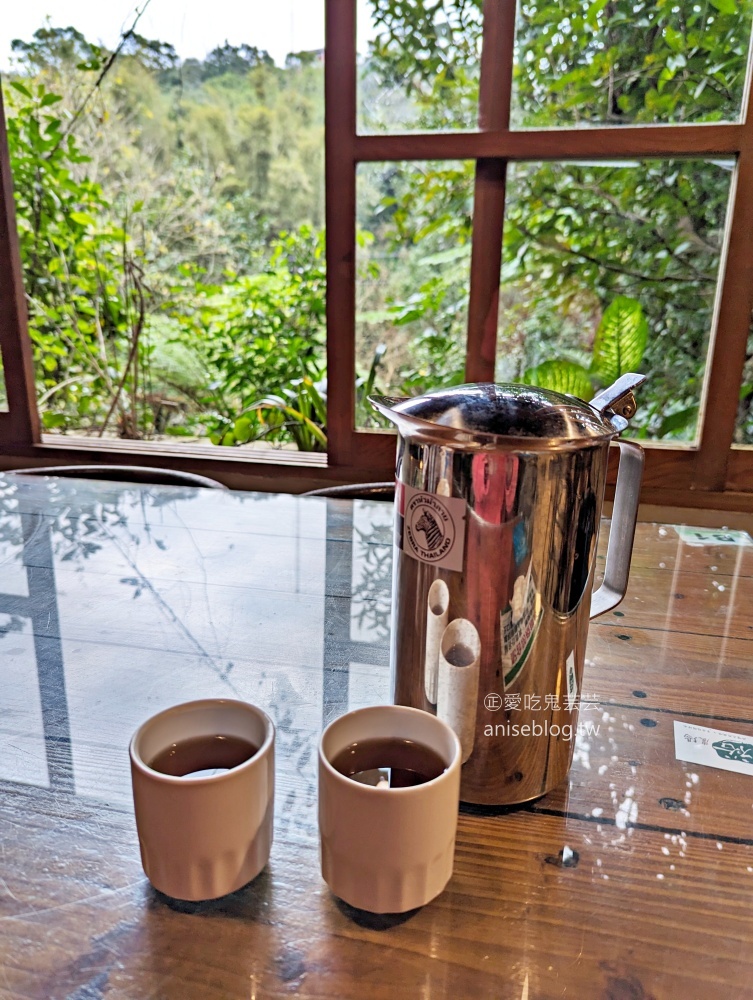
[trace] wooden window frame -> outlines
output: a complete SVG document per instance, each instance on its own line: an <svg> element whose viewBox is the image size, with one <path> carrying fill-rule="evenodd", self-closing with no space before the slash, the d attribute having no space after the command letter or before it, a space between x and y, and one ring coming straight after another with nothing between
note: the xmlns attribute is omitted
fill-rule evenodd
<svg viewBox="0 0 753 1000"><path fill-rule="evenodd" d="M753 512L753 448L733 447L738 400L753 309L753 106L750 58L740 121L726 124L666 125L532 129L510 129L516 0L484 0L478 130L470 132L359 135L357 129L356 0L326 0L325 108L328 424L327 456L267 450L244 454L214 447L97 440L41 433L37 411L2 104L0 95L0 339L10 413L0 414L0 467L99 460L169 466L211 475L236 488L299 491L332 483L376 481L391 478L394 470L395 435L355 428L356 174L359 163L380 161L475 160L474 216L465 373L468 381L494 380L507 163L518 161L567 161L723 156L735 159L701 404L697 445L646 441L646 467L642 497L646 504Z"/></svg>

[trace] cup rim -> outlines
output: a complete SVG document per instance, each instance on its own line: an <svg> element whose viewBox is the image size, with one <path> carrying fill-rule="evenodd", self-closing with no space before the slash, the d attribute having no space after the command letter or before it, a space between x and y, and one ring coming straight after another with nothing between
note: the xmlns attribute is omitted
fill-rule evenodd
<svg viewBox="0 0 753 1000"><path fill-rule="evenodd" d="M450 734L454 748L453 758L444 771L436 777L417 785L400 788L389 788L390 798L394 795L421 794L421 790L433 788L437 783L450 777L455 771L459 771L462 765L462 748L457 734L446 722L431 713L408 706L386 704L367 706L344 713L329 723L322 732L319 740L318 751L319 760L327 772L338 781L346 782L353 794L385 794L384 789L354 781L334 768L323 751L323 744L326 734L343 719L376 710L387 710L411 716L419 715L428 717Z"/></svg>
<svg viewBox="0 0 753 1000"><path fill-rule="evenodd" d="M243 773L259 762L269 751L275 740L276 730L273 721L265 711L255 704L238 699L218 698L206 698L176 704L154 714L142 722L133 734L129 743L129 754L132 765L146 776L183 787L191 787L197 784L216 783L228 780L239 773ZM263 742L256 752L246 760L220 774L192 777L166 774L153 768L145 762L135 749L138 740L147 728L168 716L178 714L190 709L198 709L204 707L217 707L221 705L239 706L262 719L266 725L266 734Z"/></svg>

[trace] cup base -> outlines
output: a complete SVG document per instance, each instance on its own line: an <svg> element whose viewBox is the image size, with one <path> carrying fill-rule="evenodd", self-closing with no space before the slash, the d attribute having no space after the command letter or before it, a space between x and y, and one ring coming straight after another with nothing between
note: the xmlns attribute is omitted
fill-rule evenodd
<svg viewBox="0 0 753 1000"><path fill-rule="evenodd" d="M198 858L189 865L171 863L171 859L150 858L145 850L144 844L140 842L143 869L153 887L165 895L184 901L197 902L219 898L236 891L249 883L259 875L269 860L272 838L269 823L267 829L260 829L255 839L244 856L231 849L213 858Z"/></svg>
<svg viewBox="0 0 753 1000"><path fill-rule="evenodd" d="M452 876L455 844L454 839L444 852L425 864L415 865L410 868L399 867L370 870L348 858L335 856L323 841L322 846L321 868L323 878L335 896L354 908L376 914L399 914L422 907L440 895Z"/></svg>

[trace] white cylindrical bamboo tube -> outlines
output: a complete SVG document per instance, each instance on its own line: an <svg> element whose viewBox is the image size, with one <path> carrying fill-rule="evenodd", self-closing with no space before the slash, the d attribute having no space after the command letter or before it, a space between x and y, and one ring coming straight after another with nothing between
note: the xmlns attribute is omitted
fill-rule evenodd
<svg viewBox="0 0 753 1000"><path fill-rule="evenodd" d="M437 699L438 666L442 636L448 624L449 610L449 590L444 580L436 579L432 584L429 590L427 604L426 639L425 656L425 672L424 676L426 697L430 704L436 705Z"/></svg>
<svg viewBox="0 0 753 1000"><path fill-rule="evenodd" d="M474 748L477 709L481 645L478 631L470 620L459 618L450 622L443 634L440 647L437 694L437 715L454 730L461 743L463 764L468 760Z"/></svg>

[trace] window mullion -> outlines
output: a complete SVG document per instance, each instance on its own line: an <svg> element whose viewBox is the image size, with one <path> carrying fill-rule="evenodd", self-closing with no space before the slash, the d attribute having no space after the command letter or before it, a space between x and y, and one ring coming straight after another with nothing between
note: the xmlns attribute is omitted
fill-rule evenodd
<svg viewBox="0 0 753 1000"><path fill-rule="evenodd" d="M466 378L470 381L493 381L495 369L507 161L503 159L479 159L476 166L466 364ZM509 126L512 83L516 5L515 0L485 0L483 11L483 30L479 94L479 128L483 131L507 130Z"/></svg>
<svg viewBox="0 0 753 1000"><path fill-rule="evenodd" d="M356 49L356 0L325 0L325 167L327 370L327 414L328 458L331 465L347 466L352 462L355 413L356 194L356 172L355 149L357 85Z"/></svg>
<svg viewBox="0 0 753 1000"><path fill-rule="evenodd" d="M358 136L355 143L359 162L375 161L490 158L525 161L612 160L622 158L673 158L685 156L727 156L737 154L744 142L744 126L737 123L715 124L651 125L529 129L511 130L504 128L472 133L454 132L373 134Z"/></svg>
<svg viewBox="0 0 753 1000"><path fill-rule="evenodd" d="M27 314L15 214L9 152L2 95L0 91L0 348L2 355L8 408L9 412L0 414L0 442L5 446L31 445L40 441L39 419L36 402L32 350L27 327Z"/></svg>
<svg viewBox="0 0 753 1000"><path fill-rule="evenodd" d="M734 436L740 390L753 308L753 89L751 82L753 63L749 54L749 60L741 144L729 201L727 230L722 259L710 348L699 422L700 442L694 474L694 488L723 491L727 483L730 452Z"/></svg>

